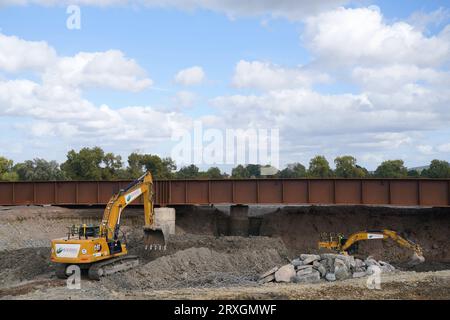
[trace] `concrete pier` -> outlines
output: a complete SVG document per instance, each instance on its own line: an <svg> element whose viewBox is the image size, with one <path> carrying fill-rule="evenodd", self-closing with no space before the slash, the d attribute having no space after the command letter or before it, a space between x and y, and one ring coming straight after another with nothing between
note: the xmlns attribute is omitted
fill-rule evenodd
<svg viewBox="0 0 450 320"><path fill-rule="evenodd" d="M176 234L175 233L176 212L175 208L163 207L161 208L155 208L155 223L157 227L161 228L164 232L164 233L168 235L171 235Z"/></svg>
<svg viewBox="0 0 450 320"><path fill-rule="evenodd" d="M230 207L230 225L229 231L231 236L240 236L249 237L249 218L248 216L249 206L245 205L234 205Z"/></svg>

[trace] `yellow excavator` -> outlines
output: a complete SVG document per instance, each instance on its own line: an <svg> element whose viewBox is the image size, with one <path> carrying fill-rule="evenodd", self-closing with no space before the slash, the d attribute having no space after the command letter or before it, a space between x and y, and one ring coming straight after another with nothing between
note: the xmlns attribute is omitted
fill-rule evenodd
<svg viewBox="0 0 450 320"><path fill-rule="evenodd" d="M321 234L321 238L318 243L319 249L324 248L336 251L345 254L353 254L357 253L358 247L358 242L364 240L373 240L380 239L382 240L391 239L401 246L409 249L413 251L413 254L410 261L412 265L423 263L425 260L422 249L419 245L402 237L395 231L385 229L381 230L362 231L352 234L348 237L345 237L341 234Z"/></svg>
<svg viewBox="0 0 450 320"><path fill-rule="evenodd" d="M76 265L83 269L88 269L88 275L90 279L98 280L103 276L132 268L139 263L137 257L128 255L124 235L120 236L120 220L124 209L142 194L144 207L144 240L146 248L160 248L166 245L166 236L161 228L157 228L155 224L155 216L153 202L153 182L151 173L147 172L129 185L111 197L104 211L102 220L100 225L96 226L84 224L70 227L67 237L51 240L51 261L57 263L56 274L58 278L67 278L67 268L71 265Z"/></svg>

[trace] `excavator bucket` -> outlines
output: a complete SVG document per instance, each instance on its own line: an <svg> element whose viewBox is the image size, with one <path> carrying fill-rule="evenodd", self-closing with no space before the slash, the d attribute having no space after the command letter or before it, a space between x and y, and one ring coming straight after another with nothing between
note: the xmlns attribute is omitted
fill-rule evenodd
<svg viewBox="0 0 450 320"><path fill-rule="evenodd" d="M144 229L144 238L145 250L163 250L165 249L166 241L166 235L163 229L155 227L149 227L145 226Z"/></svg>
<svg viewBox="0 0 450 320"><path fill-rule="evenodd" d="M411 258L409 262L410 265L412 266L420 264L424 262L425 260L425 258L421 255L420 255L417 253L415 251Z"/></svg>

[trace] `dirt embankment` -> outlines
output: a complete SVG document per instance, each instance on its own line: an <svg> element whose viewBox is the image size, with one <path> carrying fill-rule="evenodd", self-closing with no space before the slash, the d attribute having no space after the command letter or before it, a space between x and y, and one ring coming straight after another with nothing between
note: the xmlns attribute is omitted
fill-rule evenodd
<svg viewBox="0 0 450 320"><path fill-rule="evenodd" d="M116 289L136 289L140 290L188 287L209 287L256 284L259 274L276 265L281 265L288 262L288 253L282 241L278 238L258 237L245 238L237 237L225 237L217 238L213 236L195 235L180 235L170 237L169 248L166 252L141 252L140 256L143 262L141 266L124 274L117 274L102 280L107 285ZM162 256L153 260L147 258L154 254Z"/></svg>
<svg viewBox="0 0 450 320"><path fill-rule="evenodd" d="M292 254L300 252L318 252L317 243L320 233L325 232L341 233L347 235L364 230L371 230L390 229L398 232L407 238L419 244L423 248L425 257L430 265L442 263L446 264L450 263L450 253L449 249L450 237L450 208L437 208L415 209L354 206L332 207L318 206L310 207L293 207L279 210L262 218L260 230L260 235L269 236L280 236ZM359 253L364 256L372 255L377 259L384 260L399 264L409 259L411 251L401 247L391 240L386 241L375 240L359 242Z"/></svg>
<svg viewBox="0 0 450 320"><path fill-rule="evenodd" d="M144 251L142 236L143 217L141 208L128 208L122 219L122 229L126 231L129 251L139 256L141 263L137 269L111 276L99 282L85 284L87 298L95 291L108 297L113 293L122 292L136 296L137 292L145 298L147 290L175 290L180 293L183 288L228 288L235 287L256 288L257 275L276 265L281 265L303 252L313 253L318 251L317 244L320 232L336 232L347 234L366 229L392 229L402 233L422 246L427 260L425 264L416 267L415 271L424 271L450 269L450 254L448 250L450 230L450 208L410 209L350 206L328 207L314 206L310 207L271 208L262 210L266 214L259 214L257 209L253 209L246 226L249 237L229 236L232 225L229 214L213 208L177 208L176 235L171 237L166 251ZM0 209L0 244L3 250L0 254L0 296L7 296L12 294L38 296L32 294L38 285L56 294L64 288L52 288L64 284L57 282L53 275L54 267L49 261L50 239L64 236L69 225L83 223L98 223L102 214L102 208L72 209L53 207L17 207L6 210ZM367 241L360 244L360 254L392 262L397 267L402 267L412 253L390 241ZM270 292L261 293L267 297L271 297ZM247 289L251 292L260 290Z"/></svg>

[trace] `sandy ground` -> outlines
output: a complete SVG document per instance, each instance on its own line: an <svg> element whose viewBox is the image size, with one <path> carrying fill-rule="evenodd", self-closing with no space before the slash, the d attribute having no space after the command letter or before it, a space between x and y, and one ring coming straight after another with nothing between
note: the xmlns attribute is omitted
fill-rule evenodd
<svg viewBox="0 0 450 320"><path fill-rule="evenodd" d="M183 288L164 290L136 290L118 291L105 287L101 283L82 279L81 289L67 289L65 280L36 280L13 287L0 289L0 299L7 299L103 299L422 299L450 299L450 270L432 272L397 272L383 275L381 281L381 289L368 289L366 285L367 278L353 279L337 282L324 282L316 284L281 284L271 283L263 285L246 285L215 288Z"/></svg>
<svg viewBox="0 0 450 320"><path fill-rule="evenodd" d="M260 222L261 229L266 236L242 237L217 235L217 218L209 212L177 213L177 235L170 238L168 250L161 252L150 252L143 250L141 229L142 221L140 209L132 209L124 220L123 229L127 231L129 251L140 257L140 265L135 269L110 276L99 281L92 281L83 276L80 289L68 289L64 280L57 279L54 274L54 267L49 260L50 249L49 244L50 239L64 236L67 227L73 224L97 222L101 213L100 209L69 209L54 207L26 207L0 208L0 244L3 249L0 253L0 299L450 299L450 265L448 257L449 224L447 217L431 212L425 221L423 215L390 217L392 224L398 227L405 224L406 229L424 239L426 256L431 257L426 263L412 270L404 269L401 258L407 254L398 248L392 251L392 244L381 244L363 247L364 252L377 256L393 258L398 271L381 275L381 290L369 290L366 285L367 278L312 284L257 284L258 275L276 265L281 266L301 252L306 252L312 242L300 241L316 232L324 225L328 227L340 219L334 213L324 213L325 217L331 216L329 220L320 219L317 212L309 212L300 214L287 211L275 212ZM378 224L381 218L376 214L369 214L367 223L359 215L352 220L363 225ZM411 231L412 226L423 221L422 227ZM359 227L348 223L347 228Z"/></svg>

